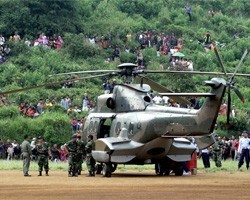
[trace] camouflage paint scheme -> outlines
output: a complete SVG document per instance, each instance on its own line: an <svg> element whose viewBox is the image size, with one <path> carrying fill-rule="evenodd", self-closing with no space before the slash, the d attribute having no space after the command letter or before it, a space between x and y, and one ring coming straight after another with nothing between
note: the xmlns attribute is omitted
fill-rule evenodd
<svg viewBox="0 0 250 200"><path fill-rule="evenodd" d="M137 84L125 84L115 86L113 94L105 94L98 97L96 109L88 115L85 123L84 130L84 135L93 134L96 140L96 144L95 149L92 153L95 160L102 163L117 163L140 164L155 163L166 156L175 161L186 161L191 159L191 155L195 150L195 146L188 140L182 137L191 136L205 136L207 139L200 140L204 146L207 141L207 146L211 144L213 140L207 140L208 135L213 132L214 127L225 91L226 87L226 81L221 78L214 78L209 81L204 82L207 86L211 86L211 93L213 96L207 97L203 105L199 110L161 106L154 104L149 96L150 86ZM105 120L110 122L107 125Z"/></svg>

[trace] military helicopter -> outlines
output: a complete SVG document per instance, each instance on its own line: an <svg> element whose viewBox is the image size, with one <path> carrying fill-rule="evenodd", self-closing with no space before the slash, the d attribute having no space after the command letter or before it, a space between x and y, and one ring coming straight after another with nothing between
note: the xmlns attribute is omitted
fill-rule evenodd
<svg viewBox="0 0 250 200"><path fill-rule="evenodd" d="M124 78L124 83L115 86L112 94L105 94L98 96L96 108L87 116L84 127L84 135L92 134L97 139L95 149L92 153L95 160L105 165L99 165L98 170L98 174L102 169L104 177L110 177L115 170L118 164L156 164L156 173L169 175L171 167L170 160L174 161L175 165L174 169L175 175L183 175L182 162L190 160L192 155L196 148L194 144L184 137L196 137L196 142L201 149L205 148L211 145L214 141L212 133L214 128L220 107L227 87L228 87L228 105L231 104L230 90L232 87L240 99L244 102L243 96L234 85L233 80L235 75L244 76L250 76L246 74L237 74L238 69L247 53L246 50L234 73L227 73L224 67L219 55L215 49L217 56L225 73L213 73L217 75L232 75L228 83L223 78L215 78L204 82L206 86L211 87L211 93L174 93L150 79L141 75L148 73L169 73L214 74L212 73L170 71L138 70L136 65L132 63L125 63L118 66L120 70L108 70L94 71L94 73L100 73L105 72L112 73L113 76L118 75ZM149 85L161 92L160 95L167 96L173 98L177 101L184 103L190 103L183 96L189 97L193 96L206 97L205 102L199 110L187 108L177 108L161 106L154 104L149 94L152 88ZM137 78L141 78L141 84L132 83L133 78ZM88 73L91 71L73 72L74 73ZM72 74L72 72L55 75L63 75ZM228 121L230 112L228 110ZM150 84L145 84L144 81Z"/></svg>
<svg viewBox="0 0 250 200"><path fill-rule="evenodd" d="M118 66L118 70L103 70L85 71L54 74L50 76L59 76L71 74L82 74L100 73L102 74L80 78L78 80L109 76L119 76L124 78L124 83L115 86L112 94L103 94L97 97L97 103L96 107L87 117L84 126L83 134L86 135L92 134L96 139L95 150L91 152L95 160L99 163L97 170L98 174L102 171L104 177L111 177L111 174L115 171L118 164L135 164L139 165L148 164L155 164L156 168L156 173L162 175L169 175L171 169L174 170L175 175L180 176L183 174L182 162L190 160L196 147L187 137L195 137L197 143L200 149L206 148L214 143L213 132L221 103L228 87L228 123L229 121L231 99L230 92L232 88L240 99L244 102L244 97L234 85L233 81L235 76L245 76L249 78L250 74L239 74L237 72L243 60L247 54L246 50L241 60L234 73L227 73L221 60L216 48L215 49L216 54L223 69L224 73L214 72L194 72L180 71L146 70L137 69L137 65L130 63L125 63ZM194 74L222 75L231 76L228 82L221 78L212 78L211 80L205 81L205 85L211 88L210 93L174 93L163 86L148 78L142 75L147 73ZM149 94L152 89L156 90L163 96L168 96L181 103L190 104L184 97L206 97L205 102L199 110L188 108L179 108L156 105ZM52 85L65 83L67 81L60 81L22 89L4 92L1 94L7 94ZM141 80L139 84L133 82L137 79Z"/></svg>

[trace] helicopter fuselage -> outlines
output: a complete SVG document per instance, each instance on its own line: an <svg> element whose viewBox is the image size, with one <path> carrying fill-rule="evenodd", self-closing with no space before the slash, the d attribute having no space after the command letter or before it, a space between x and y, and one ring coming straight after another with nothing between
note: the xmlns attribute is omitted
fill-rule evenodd
<svg viewBox="0 0 250 200"><path fill-rule="evenodd" d="M212 87L211 93L215 95L207 98L203 105L199 110L184 108L179 108L160 106L153 103L149 95L150 87L147 85L117 85L114 90L114 94L105 94L98 97L96 109L88 115L85 123L84 130L85 135L92 134L96 139L96 146L93 155L96 161L106 163L110 162L115 163L131 163L136 164L153 163L157 160L167 156L176 161L183 161L190 160L192 154L195 150L195 146L188 140L182 137L191 136L204 136L212 133L226 87L226 82L222 79L216 78L206 83Z"/></svg>

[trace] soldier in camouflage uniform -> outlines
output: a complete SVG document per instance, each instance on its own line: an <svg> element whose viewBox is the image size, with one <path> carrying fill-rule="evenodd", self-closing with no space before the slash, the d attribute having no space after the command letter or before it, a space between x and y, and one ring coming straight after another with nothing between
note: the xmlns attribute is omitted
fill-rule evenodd
<svg viewBox="0 0 250 200"><path fill-rule="evenodd" d="M83 141L81 139L81 134L77 134L77 144L78 142L77 151L77 169L78 175L81 175L82 168L82 164L84 159L85 153L85 145Z"/></svg>
<svg viewBox="0 0 250 200"><path fill-rule="evenodd" d="M217 134L214 135L215 139L215 142L213 146L212 147L212 151L213 159L215 162L216 167L221 167L222 165L221 161L222 159L222 155L224 147L224 143L220 140Z"/></svg>
<svg viewBox="0 0 250 200"><path fill-rule="evenodd" d="M48 160L50 155L51 157L51 154L48 143L43 140L45 139L41 136L39 136L38 139L39 139L39 143L36 146L36 148L38 156L38 164L39 172L38 176L42 176L43 166L46 172L46 176L49 176L48 171L49 173L49 165Z"/></svg>
<svg viewBox="0 0 250 200"><path fill-rule="evenodd" d="M68 176L71 177L75 176L76 177L78 176L77 167L77 160L78 162L77 154L78 144L77 139L77 135L75 134L73 134L70 141L66 143L66 149L68 150L69 154L68 162L69 166L68 171Z"/></svg>
<svg viewBox="0 0 250 200"><path fill-rule="evenodd" d="M89 173L87 176L95 176L95 161L93 157L92 156L92 150L94 150L95 146L95 144L93 140L93 135L88 135L87 138L87 143L85 147L86 153L86 163Z"/></svg>

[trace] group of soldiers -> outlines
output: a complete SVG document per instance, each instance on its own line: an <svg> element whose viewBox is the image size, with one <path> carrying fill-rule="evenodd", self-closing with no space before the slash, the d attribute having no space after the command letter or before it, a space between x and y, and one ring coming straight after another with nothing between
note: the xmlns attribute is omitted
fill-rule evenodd
<svg viewBox="0 0 250 200"><path fill-rule="evenodd" d="M92 156L92 151L95 146L92 135L87 135L87 141L86 145L82 139L81 134L74 134L71 136L71 140L66 143L65 146L68 152L68 165L69 163L68 172L68 177L76 177L81 174L83 161L86 160L86 164L88 169L88 174L86 175L90 177L95 175L95 161ZM47 142L45 142L44 137L40 136L38 138L39 142L36 145L35 149L36 147L38 162L38 176L42 176L43 168L45 171L46 176L49 176L49 157L52 157L51 152L49 146ZM22 156L23 162L23 173L25 177L30 177L29 170L30 162L32 158L32 154L31 147L29 141L29 137L25 134L24 139L21 145Z"/></svg>
<svg viewBox="0 0 250 200"><path fill-rule="evenodd" d="M68 172L68 176L71 177L81 175L82 168L82 164L84 160L84 158L86 159L86 163L88 170L88 172L87 176L95 176L95 161L92 156L92 150L94 149L95 145L92 135L88 135L87 138L87 144L85 145L83 141L81 139L81 134L73 134L70 141L66 143L66 147L69 153L68 161L69 165Z"/></svg>

